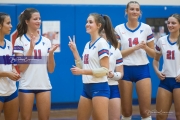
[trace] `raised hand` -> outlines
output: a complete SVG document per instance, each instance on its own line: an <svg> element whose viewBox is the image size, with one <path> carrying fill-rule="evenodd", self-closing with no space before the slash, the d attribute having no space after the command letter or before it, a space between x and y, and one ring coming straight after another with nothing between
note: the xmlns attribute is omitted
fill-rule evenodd
<svg viewBox="0 0 180 120"><path fill-rule="evenodd" d="M76 44L75 41L75 36L73 34L73 38L72 40L70 36L68 36L69 40L70 40L68 45L72 52L77 50Z"/></svg>
<svg viewBox="0 0 180 120"><path fill-rule="evenodd" d="M36 38L31 32L30 39L30 49L34 49L36 42Z"/></svg>
<svg viewBox="0 0 180 120"><path fill-rule="evenodd" d="M59 44L53 44L49 50L49 53L53 53L59 46Z"/></svg>

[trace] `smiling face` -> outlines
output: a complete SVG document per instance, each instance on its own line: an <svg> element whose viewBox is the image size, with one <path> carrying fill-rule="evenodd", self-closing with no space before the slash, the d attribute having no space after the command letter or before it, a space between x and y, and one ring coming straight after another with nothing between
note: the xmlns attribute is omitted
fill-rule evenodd
<svg viewBox="0 0 180 120"><path fill-rule="evenodd" d="M11 20L10 16L7 16L7 14L4 18L4 22L0 25L1 29L1 33L5 35L10 34L12 26L11 21Z"/></svg>
<svg viewBox="0 0 180 120"><path fill-rule="evenodd" d="M177 18L171 16L171 17L168 18L167 27L170 33L172 33L179 32L180 28L180 23Z"/></svg>
<svg viewBox="0 0 180 120"><path fill-rule="evenodd" d="M138 3L129 3L127 6L126 11L127 16L128 14L128 19L131 20L138 20L138 19L141 14L140 7Z"/></svg>
<svg viewBox="0 0 180 120"><path fill-rule="evenodd" d="M101 26L101 24L96 22L94 16L90 15L87 19L86 26L85 24L86 30L86 32L90 34L98 33Z"/></svg>
<svg viewBox="0 0 180 120"><path fill-rule="evenodd" d="M39 29L41 24L40 12L39 14L39 12L35 12L33 13L32 14L30 20L26 20L26 25L27 23L28 28L35 30Z"/></svg>

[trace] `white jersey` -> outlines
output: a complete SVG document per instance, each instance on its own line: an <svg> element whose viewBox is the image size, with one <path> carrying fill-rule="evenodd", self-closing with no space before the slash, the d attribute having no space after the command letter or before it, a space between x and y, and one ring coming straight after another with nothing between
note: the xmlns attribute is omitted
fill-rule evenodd
<svg viewBox="0 0 180 120"><path fill-rule="evenodd" d="M51 89L52 87L50 82L49 79L47 68L47 61L46 63L34 64L29 64L29 65L25 72L21 72L21 76L19 84L19 89L37 89L35 90L44 89ZM32 56L43 57L48 57L48 50L50 49L51 45L51 43L49 39L42 36L40 36L40 38L36 43L33 54ZM30 47L30 41L28 37L24 34L21 38L19 37L16 39L14 47L14 53L22 53L25 57Z"/></svg>
<svg viewBox="0 0 180 120"><path fill-rule="evenodd" d="M170 42L169 37L169 35L165 35L167 36L164 36L160 38L159 39L156 43L155 51L160 54L162 54L163 58L163 62L162 73L164 73L166 77L177 77L180 73L180 50L179 50L177 45L175 41L175 43Z"/></svg>
<svg viewBox="0 0 180 120"><path fill-rule="evenodd" d="M147 43L151 41L154 40L154 37L151 29L149 25L143 23L139 23L139 25L136 29L132 30L129 29L126 25L126 23L122 24L121 24L117 26L116 26L115 30L119 36L119 41L121 45L121 50L124 50L134 46L142 42L143 40L146 44ZM129 55L123 58L123 64L126 65L132 66L137 65L144 65L149 63L149 61L147 57L146 51L142 49L140 49L135 51Z"/></svg>
<svg viewBox="0 0 180 120"><path fill-rule="evenodd" d="M109 58L109 45L104 38L101 38L97 39L90 47L90 42L87 43L84 50L82 58L83 65L83 69L92 70L92 69L96 69L101 67L100 63L100 59L103 59L101 58L108 56ZM102 77L98 78L91 75L82 75L83 83L93 83L106 82L108 81L107 76Z"/></svg>
<svg viewBox="0 0 180 120"><path fill-rule="evenodd" d="M12 80L7 77L0 77L0 96L8 96L15 92L17 88L16 87L16 82ZM1 57L6 56L12 56L13 49L12 47L12 43L9 41L5 39L4 42L4 46L0 46L0 55ZM12 64L0 64L0 71L6 71L8 72L12 71Z"/></svg>
<svg viewBox="0 0 180 120"><path fill-rule="evenodd" d="M109 61L110 65L109 66L109 70L114 72L116 67L119 66L123 65L123 61L121 53L119 49L117 48L116 50L111 44L109 54L110 54ZM109 77L108 80L108 84L111 85L118 85L118 81L110 79Z"/></svg>

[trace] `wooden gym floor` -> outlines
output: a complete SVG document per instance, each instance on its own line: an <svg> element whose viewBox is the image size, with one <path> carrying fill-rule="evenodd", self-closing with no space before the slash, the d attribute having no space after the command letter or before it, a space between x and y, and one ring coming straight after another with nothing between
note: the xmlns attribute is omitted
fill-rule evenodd
<svg viewBox="0 0 180 120"><path fill-rule="evenodd" d="M64 109L62 110L52 110L50 116L50 120L76 120L76 117L77 109ZM139 114L139 110L138 106L133 106L133 113L132 120L141 120L141 118ZM168 118L167 120L176 120L175 117L174 106L173 104L169 113ZM155 108L155 105L153 105L152 104L151 109L149 112L151 115L153 119L153 120L157 120L155 118L157 112ZM37 111L33 111L32 116L32 120L38 120L38 118ZM3 113L2 115L1 113L0 120L5 120L4 117ZM167 113L163 113L161 114L165 114Z"/></svg>

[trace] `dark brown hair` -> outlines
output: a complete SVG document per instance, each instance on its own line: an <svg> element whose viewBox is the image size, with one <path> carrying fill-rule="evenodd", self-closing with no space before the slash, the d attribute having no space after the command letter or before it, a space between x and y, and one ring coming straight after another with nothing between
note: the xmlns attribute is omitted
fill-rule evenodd
<svg viewBox="0 0 180 120"><path fill-rule="evenodd" d="M118 47L118 42L115 35L115 31L112 25L110 17L106 15L96 14L98 13L93 13L89 15L92 16L93 16L95 20L96 24L102 23L101 24L101 26L98 32L99 32L99 35L103 29L104 29L106 36L106 37L108 40L112 45L113 46L116 48Z"/></svg>
<svg viewBox="0 0 180 120"><path fill-rule="evenodd" d="M33 8L28 8L22 12L19 17L19 22L17 26L17 29L18 33L17 37L21 37L22 35L27 33L27 29L29 29L27 27L26 20L30 20L31 17L33 13L38 12L39 12L39 11Z"/></svg>
<svg viewBox="0 0 180 120"><path fill-rule="evenodd" d="M8 14L1 12L0 13L0 24L3 28L4 19L8 16L10 16Z"/></svg>

